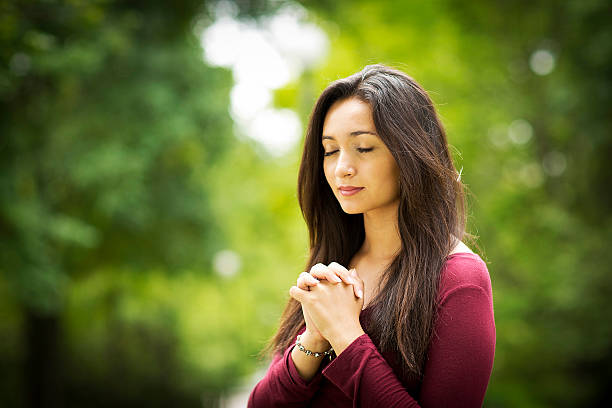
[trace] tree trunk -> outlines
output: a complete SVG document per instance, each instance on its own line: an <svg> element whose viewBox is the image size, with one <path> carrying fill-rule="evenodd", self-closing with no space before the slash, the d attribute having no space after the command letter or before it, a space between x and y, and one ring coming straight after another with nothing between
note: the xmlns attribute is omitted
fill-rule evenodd
<svg viewBox="0 0 612 408"><path fill-rule="evenodd" d="M59 316L55 315L42 315L32 310L26 310L25 317L25 338L26 346L25 377L24 386L26 406L30 408L54 408L60 406L60 384L61 377L59 353L59 339L60 335Z"/></svg>

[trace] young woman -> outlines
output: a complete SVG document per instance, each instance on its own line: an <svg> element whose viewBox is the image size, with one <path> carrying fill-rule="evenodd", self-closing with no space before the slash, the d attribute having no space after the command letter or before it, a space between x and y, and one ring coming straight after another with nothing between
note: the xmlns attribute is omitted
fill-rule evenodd
<svg viewBox="0 0 612 408"><path fill-rule="evenodd" d="M298 181L298 199L310 233L311 252L307 272L300 274L271 345L275 355L266 375L250 394L249 407L481 407L494 361L495 331L490 277L484 261L461 241L466 235L463 186L449 154L445 132L427 92L405 73L382 65L372 65L351 76L331 83L317 100L308 127Z"/></svg>

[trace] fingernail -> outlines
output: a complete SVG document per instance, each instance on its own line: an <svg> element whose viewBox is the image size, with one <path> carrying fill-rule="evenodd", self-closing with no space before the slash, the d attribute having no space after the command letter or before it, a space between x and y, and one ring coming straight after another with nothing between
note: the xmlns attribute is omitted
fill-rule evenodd
<svg viewBox="0 0 612 408"><path fill-rule="evenodd" d="M358 289L357 292L357 296L358 298L362 298L363 297L363 293L361 289Z"/></svg>
<svg viewBox="0 0 612 408"><path fill-rule="evenodd" d="M357 274L356 273L356 269L354 268L350 270L350 274L353 275Z"/></svg>

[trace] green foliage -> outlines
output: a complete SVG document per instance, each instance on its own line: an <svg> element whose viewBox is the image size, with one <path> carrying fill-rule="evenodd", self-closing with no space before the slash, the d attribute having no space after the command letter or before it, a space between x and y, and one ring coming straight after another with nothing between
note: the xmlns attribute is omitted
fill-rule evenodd
<svg viewBox="0 0 612 408"><path fill-rule="evenodd" d="M207 169L231 142L230 121L227 112L230 78L228 73L206 67L201 61L201 50L195 38L175 37L160 38L151 32L151 23L142 12L127 9L120 12L94 4L80 8L67 6L77 26L86 26L75 33L63 33L58 21L49 21L49 25L58 27L43 34L33 28L25 28L25 45L21 44L6 65L13 68L7 74L14 86L3 93L3 106L11 119L2 124L4 136L1 189L2 221L6 231L3 235L3 265L23 304L41 312L52 313L60 307L67 279L93 267L131 264L136 267L166 266L171 269L206 264L219 243L220 232L207 208L209 202L207 188L202 182ZM27 38L40 38L34 44L46 44L43 49L27 48ZM16 69L20 58L29 62ZM50 14L61 20L62 13Z"/></svg>
<svg viewBox="0 0 612 408"><path fill-rule="evenodd" d="M235 137L228 111L231 73L206 66L193 28L209 22L206 2L187 0L179 2L118 2L28 1L3 3L0 15L0 135L0 339L0 406L27 406L34 377L21 375L25 367L37 367L41 381L49 381L49 371L62 372L60 383L65 406L207 406L266 363L256 357L276 328L288 291L307 259L307 233L295 198L299 150L273 161L256 144ZM612 241L611 194L607 181L612 130L609 115L612 32L606 19L610 10L605 1L527 1L503 2L439 0L426 2L316 1L302 2L330 38L331 46L326 62L275 93L275 106L297 109L305 124L317 94L332 80L353 73L369 63L386 63L407 71L429 91L442 116L457 164L471 192L469 226L489 263L493 285L497 330L496 361L486 400L486 406L593 406L608 402L606 386L611 374L611 319L608 241ZM227 248L242 261L236 277L216 275L213 256ZM550 75L536 75L528 64L537 49L550 50L556 63ZM263 15L277 7L264 2L239 2L239 16ZM41 317L58 324L54 333L36 325ZM530 124L533 135L522 143L511 132L523 132ZM49 339L37 350L35 335Z"/></svg>
<svg viewBox="0 0 612 408"><path fill-rule="evenodd" d="M228 110L231 75L226 71L207 67L202 60L202 49L190 27L201 5L200 1L184 1L167 8L163 2L129 6L118 2L26 2L3 4L1 40L0 102L5 119L1 122L2 144L0 151L0 266L3 295L2 310L12 317L2 329L7 346L1 355L5 367L35 367L22 379L23 369L2 370L2 394L9 405L25 404L11 388L22 389L25 396L51 405L58 398L31 387L49 382L55 365L84 358L92 376L84 375L80 364L73 365L65 373L65 388L77 387L74 400L78 401L79 389L102 393L101 385L110 377L120 379L121 370L133 374L130 381L118 382L117 397L101 401L113 406L143 399L138 390L153 382L168 399L181 389L151 369L151 365L183 365L175 350L179 340L174 320L177 311L168 309L138 322L116 312L110 297L145 305L148 292L135 290L136 298L110 284L121 269L145 281L151 269L167 274L193 268L199 275L209 275L212 254L225 246L224 233L210 208L211 187L207 183L208 171L234 142ZM91 278L102 283L89 301L101 301L94 309L106 308L99 321L82 314L74 321L74 297ZM111 344L122 359L118 367L105 368L106 349L92 346ZM39 321L62 321L66 330L42 331ZM64 331L80 335L73 342L69 337L65 352L57 345ZM96 330L95 345L89 342L88 328L105 324L114 330ZM198 390L193 388L180 399L199 403ZM81 345L91 345L90 354L80 355ZM198 387L206 375L195 376ZM165 351L156 359L157 348Z"/></svg>

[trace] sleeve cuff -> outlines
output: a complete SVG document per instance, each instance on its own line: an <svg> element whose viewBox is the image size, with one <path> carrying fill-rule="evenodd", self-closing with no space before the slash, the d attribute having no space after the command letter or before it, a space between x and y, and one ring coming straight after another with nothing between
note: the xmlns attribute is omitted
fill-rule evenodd
<svg viewBox="0 0 612 408"><path fill-rule="evenodd" d="M353 341L345 350L328 364L322 371L322 375L337 385L344 384L347 378L356 375L364 357L365 352L376 348L370 337L365 333L364 333Z"/></svg>

